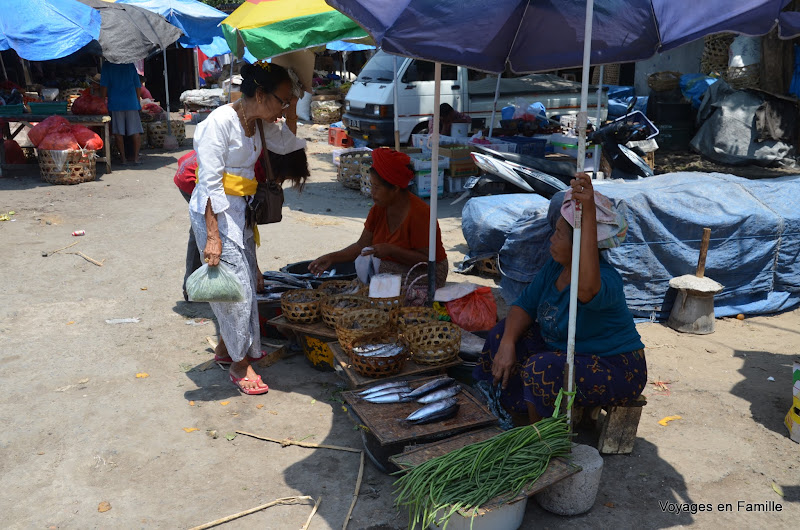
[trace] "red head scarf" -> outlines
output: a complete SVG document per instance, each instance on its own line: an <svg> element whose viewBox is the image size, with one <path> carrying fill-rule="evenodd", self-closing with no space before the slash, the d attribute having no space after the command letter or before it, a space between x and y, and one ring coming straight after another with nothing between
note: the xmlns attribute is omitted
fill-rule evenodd
<svg viewBox="0 0 800 530"><path fill-rule="evenodd" d="M408 166L411 162L408 155L385 147L375 149L372 153L373 163L373 167L380 177L387 182L403 189L407 188L414 175Z"/></svg>

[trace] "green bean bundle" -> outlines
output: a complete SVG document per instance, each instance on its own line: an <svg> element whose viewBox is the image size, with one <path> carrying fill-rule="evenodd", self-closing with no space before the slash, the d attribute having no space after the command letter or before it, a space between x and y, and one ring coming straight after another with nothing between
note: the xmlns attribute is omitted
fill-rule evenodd
<svg viewBox="0 0 800 530"><path fill-rule="evenodd" d="M409 523L412 530L421 522L423 530L433 522L446 525L452 515L459 511L466 514L476 514L479 507L498 496L504 503L516 497L525 486L535 481L543 474L552 458L569 454L571 436L566 417L562 415L545 419L533 425L514 428L484 441L475 443L415 466L395 482L397 498L396 507L406 506L409 511Z"/></svg>

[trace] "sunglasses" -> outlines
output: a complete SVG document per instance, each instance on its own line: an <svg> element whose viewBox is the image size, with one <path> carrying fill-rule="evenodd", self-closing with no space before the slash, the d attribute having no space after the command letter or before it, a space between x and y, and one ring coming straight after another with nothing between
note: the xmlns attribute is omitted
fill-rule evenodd
<svg viewBox="0 0 800 530"><path fill-rule="evenodd" d="M286 101L281 98L274 93L271 94L281 103L281 108L283 109L287 109L291 105L291 101Z"/></svg>

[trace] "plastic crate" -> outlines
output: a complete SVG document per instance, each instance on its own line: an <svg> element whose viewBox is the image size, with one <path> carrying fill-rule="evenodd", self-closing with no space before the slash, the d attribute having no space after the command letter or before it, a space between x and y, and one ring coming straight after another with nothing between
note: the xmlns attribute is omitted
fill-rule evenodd
<svg viewBox="0 0 800 530"><path fill-rule="evenodd" d="M548 140L529 137L513 136L515 137L503 137L502 139L516 145L516 153L522 155L533 157L541 158L545 157L545 152L547 141Z"/></svg>
<svg viewBox="0 0 800 530"><path fill-rule="evenodd" d="M31 102L29 105L32 114L39 115L51 114L62 115L67 114L68 110L67 108L68 104L65 100L60 102L45 102L39 103Z"/></svg>
<svg viewBox="0 0 800 530"><path fill-rule="evenodd" d="M0 116L18 115L24 113L24 105L20 104L16 105L0 105Z"/></svg>
<svg viewBox="0 0 800 530"><path fill-rule="evenodd" d="M491 142L487 144L474 142L471 144L478 146L494 150L500 152L507 152L511 153L516 152L516 144L493 138Z"/></svg>
<svg viewBox="0 0 800 530"><path fill-rule="evenodd" d="M466 176L445 176L445 188L448 193L459 193L465 190L465 185L467 181L472 175Z"/></svg>
<svg viewBox="0 0 800 530"><path fill-rule="evenodd" d="M636 111L613 121L617 122L622 121L638 124L644 124L648 130L648 135L645 139L651 139L659 134L659 129L640 111ZM692 127L691 122L686 127Z"/></svg>
<svg viewBox="0 0 800 530"><path fill-rule="evenodd" d="M415 172L415 176L410 189L419 197L426 198L431 196L431 171L423 171L421 172ZM438 196L442 196L444 192L444 170L437 171L439 175L438 186Z"/></svg>
<svg viewBox="0 0 800 530"><path fill-rule="evenodd" d="M432 159L430 155L421 153L417 154L409 154L413 166L415 171L430 171L432 168ZM450 159L442 156L440 156L438 160L438 170L448 169L450 166Z"/></svg>
<svg viewBox="0 0 800 530"><path fill-rule="evenodd" d="M353 139L348 135L346 130L339 128L334 127L330 127L328 133L328 144L338 147L353 147Z"/></svg>

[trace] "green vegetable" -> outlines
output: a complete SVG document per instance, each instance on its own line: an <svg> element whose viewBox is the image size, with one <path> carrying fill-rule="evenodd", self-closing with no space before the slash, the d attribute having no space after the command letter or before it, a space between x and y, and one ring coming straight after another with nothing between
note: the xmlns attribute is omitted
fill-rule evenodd
<svg viewBox="0 0 800 530"><path fill-rule="evenodd" d="M461 512L468 516L476 514L479 507L496 498L505 503L519 495L523 488L536 480L543 474L552 458L569 455L571 434L565 415L554 415L535 424L512 429L482 442L475 443L415 466L395 482L397 498L396 507L406 506L409 511L409 526L414 530L418 522L425 529L432 523L445 526L453 514ZM555 408L558 412L562 395L560 392Z"/></svg>

